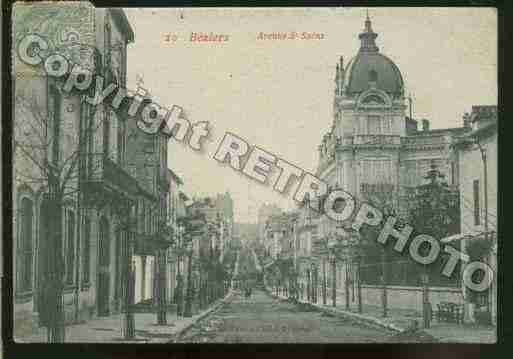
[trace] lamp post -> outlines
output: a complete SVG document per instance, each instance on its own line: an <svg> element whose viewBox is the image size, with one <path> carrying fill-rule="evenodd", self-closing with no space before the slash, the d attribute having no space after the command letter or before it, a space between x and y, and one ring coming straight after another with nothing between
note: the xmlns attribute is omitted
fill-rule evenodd
<svg viewBox="0 0 513 359"><path fill-rule="evenodd" d="M317 283L315 270L316 268L315 263L311 263L310 269L311 287L311 301L314 303L318 302L317 301L317 289L316 287Z"/></svg>
<svg viewBox="0 0 513 359"><path fill-rule="evenodd" d="M136 205L129 206L129 215L125 225L126 226L124 242L124 268L123 273L125 274L124 285L124 320L123 331L125 339L133 339L135 336L135 320L133 311L135 288L135 266L132 261L133 251L133 239L134 233L132 229L136 223Z"/></svg>
<svg viewBox="0 0 513 359"><path fill-rule="evenodd" d="M336 308L336 242L337 244L335 237L332 235L330 235L328 241L327 245L328 247L328 258L330 263L332 267L332 306Z"/></svg>
<svg viewBox="0 0 513 359"><path fill-rule="evenodd" d="M184 317L191 317L192 315L192 289L193 291L192 284L192 256L193 252L192 237L191 239L187 244L188 265L187 282L186 298L184 312Z"/></svg>
<svg viewBox="0 0 513 359"><path fill-rule="evenodd" d="M182 257L182 245L183 245L182 241L184 229L182 225L178 225L177 230L178 237L177 242L175 245L175 249L177 252L177 274L176 279L177 281L175 289L175 297L174 297L177 307L177 315L183 315L183 280L181 271Z"/></svg>
<svg viewBox="0 0 513 359"><path fill-rule="evenodd" d="M311 292L311 274L310 269L307 268L306 271L307 287L306 285L307 297L307 301L312 302L313 302Z"/></svg>
<svg viewBox="0 0 513 359"><path fill-rule="evenodd" d="M326 268L326 263L325 258L322 258L322 269L323 273L322 284L322 293L323 305L326 305L327 301L327 287Z"/></svg>
<svg viewBox="0 0 513 359"><path fill-rule="evenodd" d="M430 326L431 314L431 308L429 300L429 276L426 269L425 271L424 269L424 273L421 274L422 290L423 315L424 328L429 328Z"/></svg>
<svg viewBox="0 0 513 359"><path fill-rule="evenodd" d="M382 301L383 313L383 317L386 318L388 314L388 297L386 279L386 253L385 248L383 248L382 253L381 259L382 263L382 274L380 278L382 286Z"/></svg>
<svg viewBox="0 0 513 359"><path fill-rule="evenodd" d="M341 225L337 227L337 236L340 241L338 242L346 258L346 269L345 288L346 310L349 310L349 265L352 261L351 250L356 251L356 255L357 273L352 276L357 278L357 289L358 311L360 314L362 310L361 281L361 261L364 242L358 233L351 228L346 228ZM332 243L332 251L335 251L337 245ZM354 298L354 291L353 293L353 300Z"/></svg>

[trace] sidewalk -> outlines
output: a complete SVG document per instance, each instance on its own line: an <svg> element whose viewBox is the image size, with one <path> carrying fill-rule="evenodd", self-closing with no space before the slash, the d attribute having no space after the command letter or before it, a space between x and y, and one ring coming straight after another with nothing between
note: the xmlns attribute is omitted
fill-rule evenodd
<svg viewBox="0 0 513 359"><path fill-rule="evenodd" d="M217 301L209 308L189 318L179 317L168 313L167 318L168 325L156 325L156 313L135 313L135 331L136 337L131 340L124 339L122 331L123 321L124 317L123 314L116 314L105 317L96 318L80 324L66 326L66 343L164 343L169 342L179 336L190 327L205 316L218 309L230 298L233 292L229 292L223 299ZM14 338L15 342L20 343L46 342L46 329L41 327L38 333L31 336L20 338Z"/></svg>
<svg viewBox="0 0 513 359"><path fill-rule="evenodd" d="M331 298L327 300L327 304L323 306L321 295L317 304L310 303L305 300L299 300L299 302L315 307L323 311L343 316L351 319L357 322L369 325L376 325L389 330L399 333L409 330L413 330L417 326L421 330L434 337L437 341L447 343L496 343L496 328L491 326L484 326L472 324L460 324L432 321L429 329L422 329L423 323L422 313L413 310L401 309L388 309L387 318L383 318L383 311L382 307L367 305L362 306L362 314L357 313L357 308L356 303L351 303L349 311L345 310L345 304L338 294L336 309L331 304ZM271 292L270 288L266 288L269 294L280 299L288 299L282 295L277 295Z"/></svg>

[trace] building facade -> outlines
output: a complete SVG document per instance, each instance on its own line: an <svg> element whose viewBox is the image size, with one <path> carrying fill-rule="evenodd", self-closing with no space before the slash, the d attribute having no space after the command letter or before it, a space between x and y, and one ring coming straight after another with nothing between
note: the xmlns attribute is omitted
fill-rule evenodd
<svg viewBox="0 0 513 359"><path fill-rule="evenodd" d="M448 238L451 244L461 241L463 252L469 255L471 261L483 261L489 265L493 273L493 278L489 289L479 292L471 292L462 282L462 289L465 299L465 320L469 322L483 321L487 323L488 319L483 317L489 313L491 322L496 325L497 315L497 244L497 140L497 106L473 106L470 114L466 114L465 119L470 122L472 131L461 137L456 147L458 151L460 166L459 174L460 191L461 233Z"/></svg>
<svg viewBox="0 0 513 359"><path fill-rule="evenodd" d="M64 80L55 76L48 76L43 69L23 64L17 56L13 56L15 77L14 126L14 224L14 298L15 336L20 337L38 329L43 324L49 296L59 293L65 323L78 322L96 316L107 316L122 310L130 293L128 286L130 273L134 268L132 259L148 255L159 258L168 245L164 199L169 188L165 175L167 168L167 138L160 134L145 138L125 109L113 107L109 102L93 103L86 101L87 93L66 89ZM106 83L113 83L125 89L127 69L126 48L134 39L134 33L123 11L119 9L96 8L89 3L15 4L13 21L15 41L20 41L27 33L37 33L49 40L52 51L93 72L95 82L100 75ZM140 284L145 272L141 271L135 280ZM151 289L136 291L144 298Z"/></svg>
<svg viewBox="0 0 513 359"><path fill-rule="evenodd" d="M359 34L360 48L357 54L345 64L342 56L336 66L333 120L330 130L323 136L319 149L317 176L325 182L331 190L339 188L351 194L359 201L368 201L383 210L391 210L401 217L407 217L412 194L417 186L426 182L425 175L433 164L443 174L451 189L457 190L459 183L459 157L453 146L461 136L470 131L470 123L464 120L461 127L442 129L431 129L428 119L416 120L407 115L408 105L403 78L399 69L390 58L381 53L376 43L377 34L373 31L371 21L367 16L363 32ZM313 252L317 253L318 260L309 260L310 267L301 269L299 275L302 281L307 282L312 273L321 273L329 259L325 249L328 238L338 232L337 223L324 216L317 218L308 213L303 213L298 230L300 248L310 249L310 255L316 257ZM349 259L340 262L336 271L338 291L353 288L358 275L355 263ZM412 286L420 292L420 285L404 278L396 279L393 285ZM322 204L322 197L311 203L314 207ZM450 290L458 291L455 281ZM365 265L381 265L373 262ZM309 207L304 205L303 212Z"/></svg>

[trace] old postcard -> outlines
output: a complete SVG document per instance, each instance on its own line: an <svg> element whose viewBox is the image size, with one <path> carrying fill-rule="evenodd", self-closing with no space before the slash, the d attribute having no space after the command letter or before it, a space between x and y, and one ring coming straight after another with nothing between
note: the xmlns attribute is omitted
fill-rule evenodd
<svg viewBox="0 0 513 359"><path fill-rule="evenodd" d="M98 8L88 2L26 2L15 2L12 13L13 149L12 258L13 340L18 343L472 343L496 343L497 302L497 11L493 8Z"/></svg>

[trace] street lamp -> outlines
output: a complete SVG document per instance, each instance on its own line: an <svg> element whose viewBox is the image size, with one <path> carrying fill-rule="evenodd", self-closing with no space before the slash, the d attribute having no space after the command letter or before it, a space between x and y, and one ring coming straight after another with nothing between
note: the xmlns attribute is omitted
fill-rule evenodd
<svg viewBox="0 0 513 359"><path fill-rule="evenodd" d="M362 313L361 280L361 261L363 249L365 242L355 230L351 228L346 228L342 225L338 225L336 233L339 239L339 244L346 258L346 273L345 288L346 306L346 310L349 310L349 271L348 266L351 259L351 250L356 251L357 267L357 274L356 272L357 281L358 312ZM336 248L336 244L331 244L332 252Z"/></svg>
<svg viewBox="0 0 513 359"><path fill-rule="evenodd" d="M131 339L135 337L135 320L133 311L135 288L135 266L132 260L133 252L133 237L135 233L133 229L136 225L136 205L132 203L129 207L129 215L125 223L124 268L124 272L126 276L124 292L125 293L124 304L124 310L125 314L124 319L124 326L123 330L125 339Z"/></svg>
<svg viewBox="0 0 513 359"><path fill-rule="evenodd" d="M328 238L328 244L327 242L328 252L328 259L332 266L332 306L336 308L336 249L337 241L334 235L330 234Z"/></svg>
<svg viewBox="0 0 513 359"><path fill-rule="evenodd" d="M311 293L312 301L313 303L317 303L317 288L317 269L315 263L311 263L310 277L311 279Z"/></svg>
<svg viewBox="0 0 513 359"><path fill-rule="evenodd" d="M187 284L186 299L184 313L184 317L192 317L192 258L193 250L192 237L186 245L186 249L188 257L188 265Z"/></svg>
<svg viewBox="0 0 513 359"><path fill-rule="evenodd" d="M182 240L184 231L184 227L182 225L178 225L177 230L177 238L175 243L174 248L177 253L177 275L176 277L177 281L175 289L175 299L177 306L177 315L183 315L183 280L181 271L182 263L182 244L183 246Z"/></svg>

